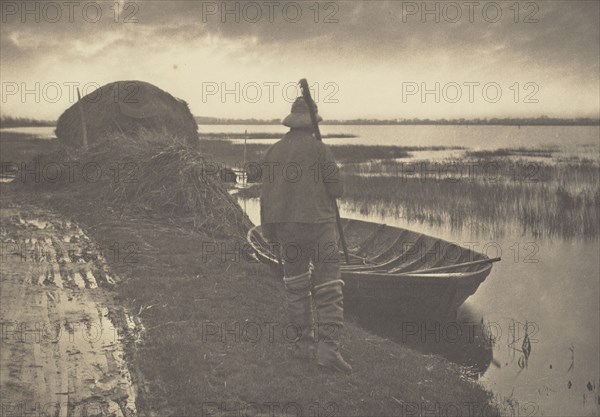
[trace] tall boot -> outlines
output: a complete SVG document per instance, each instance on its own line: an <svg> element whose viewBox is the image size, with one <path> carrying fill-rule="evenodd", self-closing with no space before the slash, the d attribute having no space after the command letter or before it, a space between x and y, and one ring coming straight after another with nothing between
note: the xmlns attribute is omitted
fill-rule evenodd
<svg viewBox="0 0 600 417"><path fill-rule="evenodd" d="M344 321L343 314L343 295L342 288L344 284L342 280L334 280L314 287L315 292L314 297L316 307L318 323L318 338L317 361L319 365L332 370L347 373L352 373L352 367L344 360L339 351L340 339Z"/></svg>
<svg viewBox="0 0 600 417"><path fill-rule="evenodd" d="M284 284L286 289L287 311L290 322L298 329L299 333L294 348L294 356L299 359L314 359L315 353L313 326L312 299L310 277L310 271L303 274L291 277L284 277Z"/></svg>

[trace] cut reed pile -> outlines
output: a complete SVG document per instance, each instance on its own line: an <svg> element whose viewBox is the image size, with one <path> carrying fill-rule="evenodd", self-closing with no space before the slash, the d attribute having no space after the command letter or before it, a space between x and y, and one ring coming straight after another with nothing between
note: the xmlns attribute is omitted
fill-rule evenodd
<svg viewBox="0 0 600 417"><path fill-rule="evenodd" d="M73 147L80 147L83 143L82 111L85 122L88 143L93 144L108 134L132 134L141 128L181 138L190 143L197 143L197 123L190 111L186 102L149 83L135 80L109 83L86 95L66 110L57 121L56 134L62 144Z"/></svg>
<svg viewBox="0 0 600 417"><path fill-rule="evenodd" d="M172 219L178 223L195 227L214 237L244 237L251 223L234 199L224 188L219 173L209 168L215 165L208 162L196 147L185 144L181 139L142 130L134 135L109 135L86 150L61 147L55 152L37 157L27 165L30 175L18 175L13 184L18 189L41 192L51 191L58 196L68 196L62 204L76 204L81 201L87 203L91 210L102 210L107 209L130 214L143 214L153 218ZM32 174L32 169L39 173L37 177Z"/></svg>

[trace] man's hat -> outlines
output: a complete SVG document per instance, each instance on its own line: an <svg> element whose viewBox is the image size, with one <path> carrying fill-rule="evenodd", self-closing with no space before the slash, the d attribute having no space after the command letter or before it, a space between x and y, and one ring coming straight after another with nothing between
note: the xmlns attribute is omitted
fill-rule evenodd
<svg viewBox="0 0 600 417"><path fill-rule="evenodd" d="M308 106L305 101L303 97L298 97L292 105L291 112L288 116L283 119L282 124L291 128L312 127L312 123ZM318 110L315 105L317 120L319 122L323 120L318 114Z"/></svg>

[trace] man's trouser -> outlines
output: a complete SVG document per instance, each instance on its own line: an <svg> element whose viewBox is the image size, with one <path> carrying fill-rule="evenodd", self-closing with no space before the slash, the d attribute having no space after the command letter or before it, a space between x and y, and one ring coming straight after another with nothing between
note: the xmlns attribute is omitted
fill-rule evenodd
<svg viewBox="0 0 600 417"><path fill-rule="evenodd" d="M310 358L315 336L318 340L317 359L320 365L347 372L351 372L351 367L339 355L339 342L344 320L343 311L343 298L339 251L337 240L337 230L335 221L325 223L278 223L275 228L284 270L284 282L287 294L287 310L290 319L301 333L297 342L297 356ZM312 310L313 300L317 314L316 334L313 333L314 325Z"/></svg>

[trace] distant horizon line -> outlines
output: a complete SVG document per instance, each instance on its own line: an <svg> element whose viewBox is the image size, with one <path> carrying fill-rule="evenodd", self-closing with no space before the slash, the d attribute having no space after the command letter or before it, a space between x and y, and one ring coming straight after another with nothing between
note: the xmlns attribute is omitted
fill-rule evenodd
<svg viewBox="0 0 600 417"><path fill-rule="evenodd" d="M600 118L584 117L549 117L544 115L536 117L524 117L520 118L512 117L470 118L439 118L435 119L425 118L392 118L384 119L374 118L328 119L319 124L324 125L524 125L572 125L593 126L600 125ZM281 123L281 119L232 118L224 118L204 116L193 116L199 125L277 125ZM24 117L0 116L0 128L21 127L49 127L56 126L57 121Z"/></svg>

